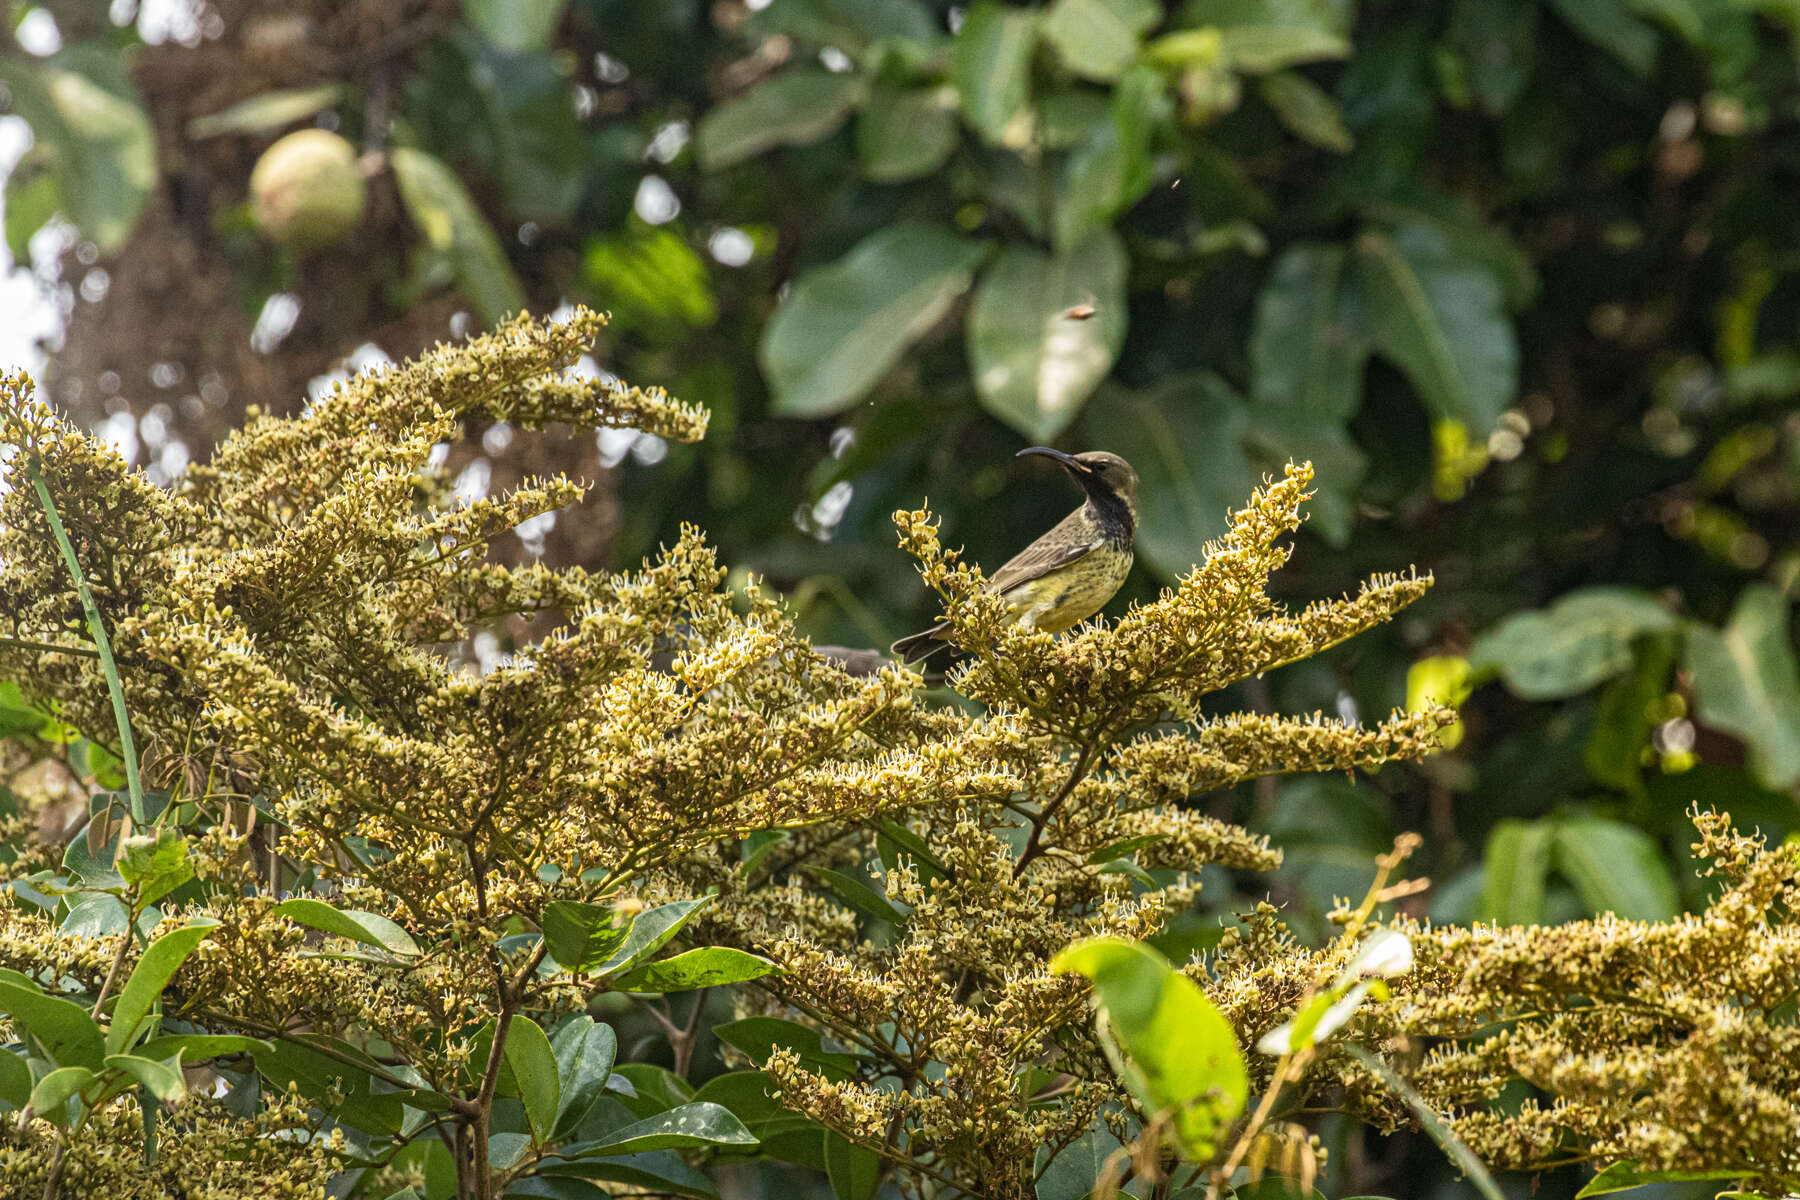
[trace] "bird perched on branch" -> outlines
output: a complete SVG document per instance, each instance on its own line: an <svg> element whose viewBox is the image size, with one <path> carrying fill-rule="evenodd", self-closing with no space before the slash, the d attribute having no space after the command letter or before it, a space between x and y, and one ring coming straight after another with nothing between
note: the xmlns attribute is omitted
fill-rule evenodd
<svg viewBox="0 0 1800 1200"><path fill-rule="evenodd" d="M1133 561L1138 478L1131 466L1116 454L1097 451L1072 455L1039 445L1020 451L1019 455L1043 455L1059 461L1086 493L1085 503L1000 568L984 582L984 590L1003 596L1016 623L1051 633L1067 629L1098 612L1124 583ZM919 661L948 648L948 622L943 622L894 643L891 651L905 662Z"/></svg>

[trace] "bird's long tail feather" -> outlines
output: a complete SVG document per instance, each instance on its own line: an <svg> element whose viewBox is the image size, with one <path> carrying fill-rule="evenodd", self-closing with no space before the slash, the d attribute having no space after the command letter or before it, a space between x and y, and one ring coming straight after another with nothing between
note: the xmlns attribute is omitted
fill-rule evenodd
<svg viewBox="0 0 1800 1200"><path fill-rule="evenodd" d="M950 643L942 637L948 627L946 623L940 623L927 629L894 642L890 650L905 663L917 662L950 648Z"/></svg>

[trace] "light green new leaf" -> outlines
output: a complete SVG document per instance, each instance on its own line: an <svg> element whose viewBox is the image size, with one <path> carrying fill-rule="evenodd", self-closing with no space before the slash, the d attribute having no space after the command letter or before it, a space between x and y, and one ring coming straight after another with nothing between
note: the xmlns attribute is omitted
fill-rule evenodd
<svg viewBox="0 0 1800 1200"><path fill-rule="evenodd" d="M469 0L462 8L470 23L491 44L509 53L517 54L547 49L567 7L568 0Z"/></svg>
<svg viewBox="0 0 1800 1200"><path fill-rule="evenodd" d="M1559 821L1555 827L1554 856L1559 872L1572 882L1587 908L1595 914L1610 912L1627 920L1666 921L1680 913L1679 896L1663 852L1653 837L1632 825L1600 818L1584 817Z"/></svg>
<svg viewBox="0 0 1800 1200"><path fill-rule="evenodd" d="M254 134L268 132L313 116L320 111L340 102L345 92L343 85L336 82L265 92L231 105L219 111L189 120L186 127L187 137L198 140L228 133Z"/></svg>
<svg viewBox="0 0 1800 1200"><path fill-rule="evenodd" d="M912 343L934 326L973 283L975 270L986 253L986 244L959 237L934 226L901 223L876 232L836 262L802 273L788 298L765 327L759 357L774 392L774 410L782 415L812 418L848 409L874 387Z"/></svg>
<svg viewBox="0 0 1800 1200"><path fill-rule="evenodd" d="M36 1042L51 1062L60 1066L77 1066L96 1070L101 1067L106 1048L100 1030L86 1009L68 1000L46 994L34 987L0 978L0 1012L10 1015L29 1037L29 1042Z"/></svg>
<svg viewBox="0 0 1800 1200"><path fill-rule="evenodd" d="M721 1105L705 1101L687 1103L611 1132L588 1150L591 1155L616 1155L666 1149L684 1149L701 1146L752 1146L759 1142L735 1115Z"/></svg>
<svg viewBox="0 0 1800 1200"><path fill-rule="evenodd" d="M14 109L32 128L35 145L32 153L37 167L47 167L56 182L56 207L106 254L119 248L129 235L156 182L154 131L134 96L109 87L81 72L12 55L0 57L0 80L10 93Z"/></svg>
<svg viewBox="0 0 1800 1200"><path fill-rule="evenodd" d="M990 143L1021 147L1029 141L1030 66L1038 34L1038 15L991 0L979 0L971 9L952 47L951 77L958 90L962 110L969 125Z"/></svg>
<svg viewBox="0 0 1800 1200"><path fill-rule="evenodd" d="M781 968L773 962L760 956L728 947L701 947L665 959L647 963L613 980L612 985L616 990L651 993L667 993L733 984L780 973Z"/></svg>
<svg viewBox="0 0 1800 1200"><path fill-rule="evenodd" d="M1514 327L1506 312L1501 282L1483 265L1454 257L1440 233L1422 226L1406 226L1392 236L1366 232L1356 241L1356 262L1373 348L1400 369L1436 417L1463 423L1475 437L1486 437L1515 396L1519 353Z"/></svg>
<svg viewBox="0 0 1800 1200"><path fill-rule="evenodd" d="M1216 1134L1242 1111L1248 1095L1248 1074L1232 1028L1192 979L1174 970L1153 948L1117 938L1103 937L1076 943L1060 952L1051 962L1052 973L1080 973L1093 981L1096 1004L1105 1010L1111 1029L1142 1079L1153 1108L1173 1111L1176 1131L1187 1151L1197 1155L1209 1154Z"/></svg>
<svg viewBox="0 0 1800 1200"><path fill-rule="evenodd" d="M273 911L299 924L333 935L347 938L379 948L395 955L410 957L420 954L419 947L407 932L394 921L378 914L355 910L340 909L318 899L299 897L280 902Z"/></svg>
<svg viewBox="0 0 1800 1200"><path fill-rule="evenodd" d="M453 171L436 157L414 147L397 147L390 157L404 208L431 248L446 257L458 286L485 323L492 325L525 307L524 292L493 229Z"/></svg>
<svg viewBox="0 0 1800 1200"><path fill-rule="evenodd" d="M1648 594L1625 587L1593 587L1566 594L1548 609L1513 614L1476 638L1469 653L1471 671L1480 676L1497 670L1512 693L1529 700L1555 699L1578 694L1628 668L1632 661L1632 640L1640 635L1672 630L1677 620Z"/></svg>
<svg viewBox="0 0 1800 1200"><path fill-rule="evenodd" d="M161 1061L131 1054L113 1054L106 1057L104 1062L107 1067L122 1071L133 1078L159 1100L165 1103L176 1103L185 1096L186 1090L179 1058Z"/></svg>
<svg viewBox="0 0 1800 1200"><path fill-rule="evenodd" d="M836 130L863 96L867 82L859 75L807 68L787 71L763 81L744 94L711 109L696 126L695 145L698 161L705 170L717 170L742 162L778 145L806 145L820 140Z"/></svg>
<svg viewBox="0 0 1800 1200"><path fill-rule="evenodd" d="M943 88L898 88L877 84L857 121L856 140L858 159L865 176L879 183L894 183L922 177L937 171L951 155L959 138L952 97L947 103Z"/></svg>
<svg viewBox="0 0 1800 1200"><path fill-rule="evenodd" d="M1042 29L1045 40L1054 46L1062 61L1076 74L1104 82L1116 79L1137 57L1142 36L1159 22L1161 7L1152 0L1056 0L1044 18Z"/></svg>
<svg viewBox="0 0 1800 1200"><path fill-rule="evenodd" d="M1542 920L1545 889L1551 862L1554 826L1544 821L1502 820L1489 834L1483 857L1483 890L1481 919L1504 925L1529 925Z"/></svg>
<svg viewBox="0 0 1800 1200"><path fill-rule="evenodd" d="M135 889L135 906L138 910L159 900L194 877L186 838L173 828L162 826L153 834L139 834L123 840L116 867L121 877Z"/></svg>
<svg viewBox="0 0 1800 1200"><path fill-rule="evenodd" d="M1685 662L1694 677L1698 715L1705 723L1741 738L1749 748L1751 764L1758 781L1773 790L1787 790L1800 778L1800 671L1788 632L1789 604L1775 588L1758 582L1747 587L1741 595L1726 626L1721 631L1698 625L1689 626Z"/></svg>
<svg viewBox="0 0 1800 1200"><path fill-rule="evenodd" d="M159 936L143 953L119 995L105 1039L106 1054L119 1054L132 1045L153 1005L160 999L163 990L176 971L202 940L211 934L220 922L212 918L194 917L183 926Z"/></svg>
<svg viewBox="0 0 1800 1200"><path fill-rule="evenodd" d="M538 1025L528 1017L515 1015L508 1028L504 1056L513 1076L536 1142L548 1141L556 1123L561 1100L558 1061L549 1039Z"/></svg>
<svg viewBox="0 0 1800 1200"><path fill-rule="evenodd" d="M1116 233L1102 228L1068 251L1049 255L1024 245L1009 246L986 273L976 291L967 326L968 347L978 393L989 412L1035 442L1049 442L1077 416L1084 401L1112 367L1125 337L1127 255ZM1096 311L1086 320L1067 314L1075 305L1090 305Z"/></svg>

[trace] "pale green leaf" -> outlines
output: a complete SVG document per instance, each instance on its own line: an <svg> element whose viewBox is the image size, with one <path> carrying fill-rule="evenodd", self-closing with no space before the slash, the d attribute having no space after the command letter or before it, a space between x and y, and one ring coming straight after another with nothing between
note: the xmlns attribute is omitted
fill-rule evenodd
<svg viewBox="0 0 1800 1200"><path fill-rule="evenodd" d="M344 95L344 85L333 82L264 92L233 104L219 111L189 120L186 129L187 137L198 140L228 133L255 134L269 132L309 117L340 102Z"/></svg>
<svg viewBox="0 0 1800 1200"><path fill-rule="evenodd" d="M487 40L501 50L514 54L546 50L567 8L568 0L467 0L462 10L472 26Z"/></svg>
<svg viewBox="0 0 1800 1200"><path fill-rule="evenodd" d="M432 249L446 257L458 286L485 323L492 325L525 308L524 292L491 226L453 171L436 157L414 147L398 147L392 152L391 161L406 212Z"/></svg>
<svg viewBox="0 0 1800 1200"><path fill-rule="evenodd" d="M1721 631L1698 625L1689 626L1685 661L1694 678L1698 716L1708 725L1740 737L1749 748L1751 764L1758 781L1770 789L1787 790L1800 778L1800 671L1789 634L1789 603L1774 587L1756 582L1743 591L1726 626Z"/></svg>
<svg viewBox="0 0 1800 1200"><path fill-rule="evenodd" d="M1022 148L1030 139L1030 66L1038 34L1038 14L990 0L979 0L970 10L952 49L951 72L966 120L987 142Z"/></svg>
<svg viewBox="0 0 1800 1200"><path fill-rule="evenodd" d="M1625 670L1632 662L1632 641L1640 635L1668 631L1675 626L1675 617L1646 593L1623 587L1592 587L1569 593L1547 609L1513 614L1477 637L1469 650L1470 669L1479 675L1497 670L1509 689L1522 698L1536 701L1576 695Z"/></svg>
<svg viewBox="0 0 1800 1200"><path fill-rule="evenodd" d="M1650 835L1630 824L1594 817L1561 820L1555 825L1554 853L1558 871L1572 883L1588 909L1595 914L1610 913L1628 920L1667 921L1680 913L1680 898L1661 847Z"/></svg>
<svg viewBox="0 0 1800 1200"><path fill-rule="evenodd" d="M1091 79L1106 81L1116 79L1136 58L1143 35L1158 23L1162 8L1152 0L1056 0L1043 19L1042 33L1071 71Z"/></svg>
<svg viewBox="0 0 1800 1200"><path fill-rule="evenodd" d="M1481 919L1504 925L1532 925L1542 920L1545 889L1550 867L1554 828L1549 822L1510 820L1500 821L1489 834L1483 856L1483 889Z"/></svg>
<svg viewBox="0 0 1800 1200"><path fill-rule="evenodd" d="M742 95L710 109L695 129L695 145L698 161L705 170L719 170L755 156L778 145L803 145L818 141L836 130L862 97L867 82L859 75L806 68L787 71L761 82Z"/></svg>
<svg viewBox="0 0 1800 1200"><path fill-rule="evenodd" d="M887 184L925 177L941 168L955 148L959 134L953 108L945 99L940 89L919 87L903 89L879 84L873 90L857 121L856 140L858 159L868 179Z"/></svg>

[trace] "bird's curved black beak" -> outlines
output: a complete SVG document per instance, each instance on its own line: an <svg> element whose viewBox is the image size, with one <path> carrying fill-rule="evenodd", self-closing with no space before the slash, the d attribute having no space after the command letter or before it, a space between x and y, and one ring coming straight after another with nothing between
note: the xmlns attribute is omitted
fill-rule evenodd
<svg viewBox="0 0 1800 1200"><path fill-rule="evenodd" d="M1036 455L1052 458L1078 477L1089 475L1093 473L1092 469L1073 455L1045 446L1032 446L1017 452L1016 457Z"/></svg>

